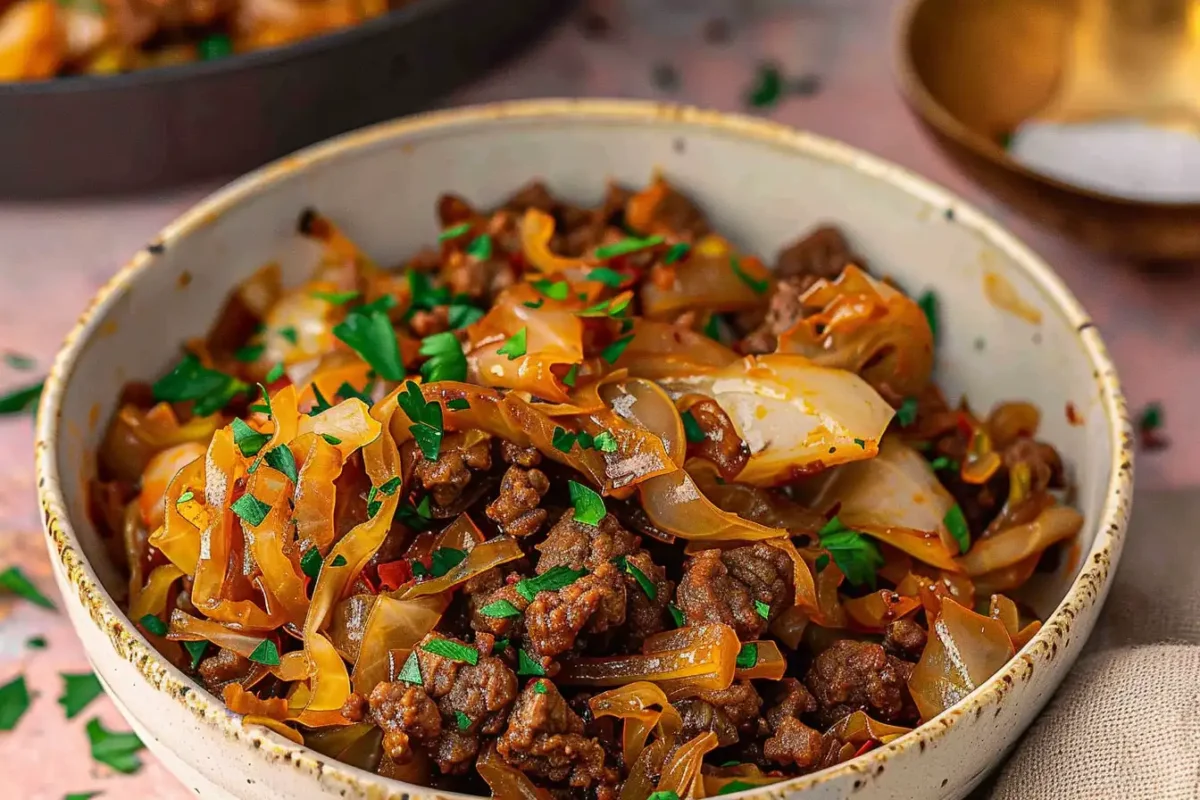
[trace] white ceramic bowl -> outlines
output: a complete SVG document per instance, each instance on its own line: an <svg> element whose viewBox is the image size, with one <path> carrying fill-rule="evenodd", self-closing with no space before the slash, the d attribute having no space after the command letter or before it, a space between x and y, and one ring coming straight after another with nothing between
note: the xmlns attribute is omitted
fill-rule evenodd
<svg viewBox="0 0 1200 800"><path fill-rule="evenodd" d="M1039 586L1038 604L1048 623L1006 668L956 706L907 736L835 768L749 793L757 798L960 798L979 782L1044 706L1085 643L1110 585L1128 518L1132 480L1130 429L1116 377L1093 324L1046 264L999 227L962 201L895 166L840 144L759 120L676 107L616 101L540 101L458 110L405 119L339 138L264 168L226 187L172 224L109 283L70 334L46 384L38 424L37 469L49 549L71 618L104 685L148 746L190 789L212 798L389 798L438 796L433 790L388 781L330 760L240 719L157 655L121 612L107 591L121 584L85 512L85 478L93 472L93 454L124 382L158 376L177 358L181 341L206 330L230 288L265 262L277 259L296 281L314 264L315 251L294 233L298 212L308 205L320 209L382 263L396 263L435 239L434 202L447 189L487 207L535 175L575 201L596 201L609 177L637 185L660 169L708 211L717 228L741 245L768 256L818 221L837 220L870 263L914 291L935 288L943 306L937 377L952 398L965 391L981 410L1002 399L1030 399L1043 409L1043 435L1063 453L1078 488L1076 503L1087 518L1078 558ZM992 304L983 289L988 275L998 276L1041 315L1037 325ZM1071 402L1083 424L1069 425L1064 409Z"/></svg>

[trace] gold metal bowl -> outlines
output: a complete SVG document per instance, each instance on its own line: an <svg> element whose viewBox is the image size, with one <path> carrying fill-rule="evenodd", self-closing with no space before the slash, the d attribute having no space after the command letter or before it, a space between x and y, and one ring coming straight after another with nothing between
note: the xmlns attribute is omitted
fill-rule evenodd
<svg viewBox="0 0 1200 800"><path fill-rule="evenodd" d="M1004 144L1020 124L1032 119L1070 123L1125 118L1200 135L1200 0L907 0L900 12L897 53L899 83L907 103L946 154L988 190L1029 217L1097 250L1141 261L1200 259L1200 202L1154 202L1129 199L1065 182L1029 169L1009 156Z"/></svg>

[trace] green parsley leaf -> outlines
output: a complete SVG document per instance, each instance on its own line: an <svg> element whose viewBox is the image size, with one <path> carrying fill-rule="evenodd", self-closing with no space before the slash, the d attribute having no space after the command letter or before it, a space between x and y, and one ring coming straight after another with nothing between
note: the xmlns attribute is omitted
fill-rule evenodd
<svg viewBox="0 0 1200 800"><path fill-rule="evenodd" d="M441 405L433 401L426 402L419 386L414 381L406 381L404 390L397 395L397 402L412 423L409 429L426 459L431 462L437 460L443 435L443 413Z"/></svg>
<svg viewBox="0 0 1200 800"><path fill-rule="evenodd" d="M23 675L17 677L0 687L0 731L12 731L31 704L31 698Z"/></svg>
<svg viewBox="0 0 1200 800"><path fill-rule="evenodd" d="M344 400L353 399L357 399L369 406L373 405L373 401L369 393L374 388L374 380L371 380L361 392L348 382L344 382L337 388L337 395Z"/></svg>
<svg viewBox="0 0 1200 800"><path fill-rule="evenodd" d="M662 244L665 239L659 235L654 235L644 238L630 237L608 245L597 247L594 252L594 256L599 259L608 259L625 255ZM588 280L600 280L589 274Z"/></svg>
<svg viewBox="0 0 1200 800"><path fill-rule="evenodd" d="M231 506L231 510L240 518L254 527L260 526L271 509L269 505L259 500L251 494L247 493L238 498Z"/></svg>
<svg viewBox="0 0 1200 800"><path fill-rule="evenodd" d="M86 730L90 746L91 756L94 761L101 763L123 774L134 774L142 767L141 759L136 755L144 746L136 734L131 732L111 732L105 729L98 718L93 718L87 723Z"/></svg>
<svg viewBox="0 0 1200 800"><path fill-rule="evenodd" d="M379 486L379 491L388 496L393 495L400 487L402 482L400 476L394 476Z"/></svg>
<svg viewBox="0 0 1200 800"><path fill-rule="evenodd" d="M940 456L933 459L930 463L930 467L935 471L947 470L956 472L960 470L960 465L957 461L944 456Z"/></svg>
<svg viewBox="0 0 1200 800"><path fill-rule="evenodd" d="M493 254L493 243L490 235L482 234L470 242L465 249L466 254L480 261L484 261L490 259Z"/></svg>
<svg viewBox="0 0 1200 800"><path fill-rule="evenodd" d="M534 659L523 649L518 649L518 664L517 675L522 676L543 676L546 674L544 669L540 662Z"/></svg>
<svg viewBox="0 0 1200 800"><path fill-rule="evenodd" d="M668 250L664 258L663 263L669 265L686 259L689 254L691 247L687 242L679 242L672 245Z"/></svg>
<svg viewBox="0 0 1200 800"><path fill-rule="evenodd" d="M265 377L265 382L268 384L273 383L279 380L283 377L285 370L283 363L276 363ZM263 388L264 399L269 400L265 388Z"/></svg>
<svg viewBox="0 0 1200 800"><path fill-rule="evenodd" d="M464 222L445 229L439 233L438 238L439 243L454 239L468 232L471 228L470 222Z"/></svg>
<svg viewBox="0 0 1200 800"><path fill-rule="evenodd" d="M64 796L64 800L89 800L102 794L100 791L93 791L89 792L84 792L70 793Z"/></svg>
<svg viewBox="0 0 1200 800"><path fill-rule="evenodd" d="M676 627L684 627L686 623L684 614L674 602L668 604L668 610L673 620Z"/></svg>
<svg viewBox="0 0 1200 800"><path fill-rule="evenodd" d="M200 663L209 643L203 639L198 641L184 641L180 643L190 655L191 659L191 668L194 672Z"/></svg>
<svg viewBox="0 0 1200 800"><path fill-rule="evenodd" d="M436 654L455 661L468 663L475 666L478 662L479 651L469 646L452 640L439 638L430 640L421 647L424 651Z"/></svg>
<svg viewBox="0 0 1200 800"><path fill-rule="evenodd" d="M652 601L656 600L657 596L657 588L654 582L639 568L634 563L630 562L626 556L619 556L612 560L620 569L633 577L645 595Z"/></svg>
<svg viewBox="0 0 1200 800"><path fill-rule="evenodd" d="M965 554L969 549L971 544L969 527L962 510L957 503L946 512L943 522L950 533L959 546L960 552Z"/></svg>
<svg viewBox="0 0 1200 800"><path fill-rule="evenodd" d="M534 691L539 694L547 694L547 688L543 680L538 680L534 685Z"/></svg>
<svg viewBox="0 0 1200 800"><path fill-rule="evenodd" d="M632 334L616 340L604 348L601 354L602 357L607 363L612 364L618 360L634 338Z"/></svg>
<svg viewBox="0 0 1200 800"><path fill-rule="evenodd" d="M526 354L527 350L527 328L523 327L512 336L497 350L497 354L507 356L510 361L514 360Z"/></svg>
<svg viewBox="0 0 1200 800"><path fill-rule="evenodd" d="M689 443L699 443L705 441L707 436L704 430L699 424L691 411L681 412L681 418L686 438Z"/></svg>
<svg viewBox="0 0 1200 800"><path fill-rule="evenodd" d="M918 298L917 303L924 313L935 342L938 340L940 324L939 317L939 303L936 294L932 291L926 291Z"/></svg>
<svg viewBox="0 0 1200 800"><path fill-rule="evenodd" d="M419 354L428 358L419 369L426 382L447 381L466 381L468 363L459 340L453 332L447 331L426 337L420 343Z"/></svg>
<svg viewBox="0 0 1200 800"><path fill-rule="evenodd" d="M533 309L538 309L542 307L545 302L545 298L539 298L535 301L525 301L523 304L525 307Z"/></svg>
<svg viewBox="0 0 1200 800"><path fill-rule="evenodd" d="M103 689L96 675L91 672L79 674L59 673L64 683L62 693L56 702L63 707L67 719L73 719L97 697L103 693Z"/></svg>
<svg viewBox="0 0 1200 800"><path fill-rule="evenodd" d="M14 369L24 371L32 369L36 366L36 362L30 357L11 351L4 352L4 360L6 364Z"/></svg>
<svg viewBox="0 0 1200 800"><path fill-rule="evenodd" d="M447 574L465 559L467 554L462 550L446 547L439 547L431 554L431 566L430 570L433 577L438 578Z"/></svg>
<svg viewBox="0 0 1200 800"><path fill-rule="evenodd" d="M856 438L852 441L861 448L865 450L865 445L866 443L864 439Z"/></svg>
<svg viewBox="0 0 1200 800"><path fill-rule="evenodd" d="M426 495L415 508L403 504L398 512L401 522L414 531L423 531L430 526L432 519L430 496Z"/></svg>
<svg viewBox="0 0 1200 800"><path fill-rule="evenodd" d="M20 413L30 410L35 409L40 399L44 385L42 381L36 384L15 390L0 397L0 415L8 415Z"/></svg>
<svg viewBox="0 0 1200 800"><path fill-rule="evenodd" d="M723 343L723 338L721 332L720 315L713 313L709 315L702 332L709 338L715 341Z"/></svg>
<svg viewBox="0 0 1200 800"><path fill-rule="evenodd" d="M552 445L557 449L565 453L569 453L576 443L578 435L563 428L556 426L552 434Z"/></svg>
<svg viewBox="0 0 1200 800"><path fill-rule="evenodd" d="M618 288L629 278L622 273L607 267L600 267L590 271L587 276L587 280L600 282L611 288Z"/></svg>
<svg viewBox="0 0 1200 800"><path fill-rule="evenodd" d="M270 434L261 433L253 429L240 418L235 418L231 425L234 440L245 458L256 455L259 451L271 438Z"/></svg>
<svg viewBox="0 0 1200 800"><path fill-rule="evenodd" d="M482 319L485 314L484 310L473 305L462 303L456 303L448 306L447 318L449 326L455 330L467 327Z"/></svg>
<svg viewBox="0 0 1200 800"><path fill-rule="evenodd" d="M339 567L346 566L348 562L344 555L339 554L333 558L329 565L332 567Z"/></svg>
<svg viewBox="0 0 1200 800"><path fill-rule="evenodd" d="M322 433L321 435L324 440L329 444L335 446L342 443L341 439L330 434Z"/></svg>
<svg viewBox="0 0 1200 800"><path fill-rule="evenodd" d="M464 398L456 398L449 400L446 404L447 408L453 411L461 411L470 409L470 404L468 400Z"/></svg>
<svg viewBox="0 0 1200 800"><path fill-rule="evenodd" d="M745 781L738 780L734 780L727 783L717 791L717 796L731 794L742 791L756 788L756 785Z"/></svg>
<svg viewBox="0 0 1200 800"><path fill-rule="evenodd" d="M588 573L586 569L575 570L563 565L558 565L535 577L521 580L515 586L516 590L526 601L531 602L540 591L556 591L571 584Z"/></svg>
<svg viewBox="0 0 1200 800"><path fill-rule="evenodd" d="M312 385L315 401L314 406L307 412L308 416L315 416L333 407L323 395L315 382Z"/></svg>
<svg viewBox="0 0 1200 800"><path fill-rule="evenodd" d="M479 609L479 612L485 616L493 618L508 618L521 616L522 612L508 600L501 599L492 602Z"/></svg>
<svg viewBox="0 0 1200 800"><path fill-rule="evenodd" d="M569 295L570 289L568 282L562 280L553 282L547 279L541 279L532 282L532 286L539 292L548 298L560 301L565 301Z"/></svg>
<svg viewBox="0 0 1200 800"><path fill-rule="evenodd" d="M769 605L764 602L759 600L755 600L754 603L757 614L763 619L769 619L770 608Z"/></svg>
<svg viewBox="0 0 1200 800"><path fill-rule="evenodd" d="M198 416L207 416L224 408L234 396L250 388L247 384L228 374L206 368L194 354L188 353L172 371L154 384L152 388L153 397L156 401L177 402L195 401L194 413ZM2 399L0 400L0 412L4 412Z"/></svg>
<svg viewBox="0 0 1200 800"><path fill-rule="evenodd" d="M754 82L746 93L745 100L750 107L760 109L768 109L776 105L782 96L784 87L782 75L777 65L769 62L759 64Z"/></svg>
<svg viewBox="0 0 1200 800"><path fill-rule="evenodd" d="M278 330L279 335L295 346L298 342L298 334L296 328L293 326L288 326Z"/></svg>
<svg viewBox="0 0 1200 800"><path fill-rule="evenodd" d="M583 523L595 526L606 516L607 511L602 497L589 487L574 481L569 481L569 495L575 510L574 519Z"/></svg>
<svg viewBox="0 0 1200 800"><path fill-rule="evenodd" d="M578 364L573 364L561 380L568 387L574 388L576 384L578 372Z"/></svg>
<svg viewBox="0 0 1200 800"><path fill-rule="evenodd" d="M314 545L303 555L300 561L300 565L303 573L309 577L315 580L318 576L323 563L323 559L317 547Z"/></svg>
<svg viewBox="0 0 1200 800"><path fill-rule="evenodd" d="M659 790L661 791L656 791L647 797L647 800L681 800L675 791L669 790Z"/></svg>
<svg viewBox="0 0 1200 800"><path fill-rule="evenodd" d="M181 505L194 499L195 495L193 491L188 490L181 494L177 501L177 505Z"/></svg>
<svg viewBox="0 0 1200 800"><path fill-rule="evenodd" d="M471 725L471 719L463 711L457 710L455 712L456 726L458 730L465 731L469 729Z"/></svg>
<svg viewBox="0 0 1200 800"><path fill-rule="evenodd" d="M824 528L819 535L821 548L826 549L834 562L852 585L869 585L873 590L875 586L877 569L883 566L884 560L877 545L870 539L858 532L842 528L826 533ZM837 522L836 516L831 522Z"/></svg>
<svg viewBox="0 0 1200 800"><path fill-rule="evenodd" d="M502 653L510 644L510 640L507 638L501 638L495 640L492 651L493 655Z"/></svg>
<svg viewBox="0 0 1200 800"><path fill-rule="evenodd" d="M271 639L264 639L253 651L250 655L248 660L267 666L277 666L280 662L280 656L276 645Z"/></svg>
<svg viewBox="0 0 1200 800"><path fill-rule="evenodd" d="M594 437L594 446L596 450L603 452L616 452L618 449L618 444L614 435L609 431L603 431Z"/></svg>
<svg viewBox="0 0 1200 800"><path fill-rule="evenodd" d="M436 307L447 303L450 299L450 291L445 287L434 287L427 273L417 271L410 268L406 274L407 281L410 291L410 313L415 310L431 310ZM395 299L389 295L385 295L393 304ZM378 308L385 313L390 307ZM364 306L359 311L366 310L368 306Z"/></svg>
<svg viewBox="0 0 1200 800"><path fill-rule="evenodd" d="M309 293L311 297L325 301L337 306L344 305L356 299L360 296L360 292L356 291L329 292L323 291L316 291Z"/></svg>
<svg viewBox="0 0 1200 800"><path fill-rule="evenodd" d="M901 427L910 427L916 420L918 409L918 399L911 397L904 399L900 407L896 412L896 418Z"/></svg>
<svg viewBox="0 0 1200 800"><path fill-rule="evenodd" d="M377 500L378 488L373 485L369 491L366 500L366 507L368 519L371 519L378 513L382 506L382 501Z"/></svg>
<svg viewBox="0 0 1200 800"><path fill-rule="evenodd" d="M146 631L156 636L162 637L167 635L169 629L167 623L154 614L147 614L137 620Z"/></svg>
<svg viewBox="0 0 1200 800"><path fill-rule="evenodd" d="M416 685L423 685L423 680L420 669L419 659L414 649L410 653L397 677L398 681Z"/></svg>
<svg viewBox="0 0 1200 800"><path fill-rule="evenodd" d="M830 561L830 558L828 554L822 554L815 560L814 566L817 573L819 573L827 567Z"/></svg>
<svg viewBox="0 0 1200 800"><path fill-rule="evenodd" d="M387 314L381 311L364 312L365 306L349 312L344 321L333 328L334 334L367 362L376 373L390 381L404 380L405 372L396 333Z"/></svg>
<svg viewBox="0 0 1200 800"><path fill-rule="evenodd" d="M266 346L260 343L258 344L247 345L238 349L234 354L234 358L238 361L244 363L250 363L260 360Z"/></svg>
<svg viewBox="0 0 1200 800"><path fill-rule="evenodd" d="M747 643L742 646L736 658L736 667L739 669L748 669L752 668L756 665L758 658L758 651L757 644L753 643Z"/></svg>
<svg viewBox="0 0 1200 800"><path fill-rule="evenodd" d="M45 649L48 645L47 639L43 636L34 636L27 639L25 643L25 646L30 649Z"/></svg>
<svg viewBox="0 0 1200 800"><path fill-rule="evenodd" d="M1139 415L1138 424L1139 431L1146 432L1155 431L1163 426L1163 411L1161 403L1157 402L1151 402L1146 405Z"/></svg>
<svg viewBox="0 0 1200 800"><path fill-rule="evenodd" d="M756 294L764 294L770 289L770 282L769 278L757 279L745 272L741 266L740 261L736 255L730 255L730 266L739 279L744 283Z"/></svg>
<svg viewBox="0 0 1200 800"><path fill-rule="evenodd" d="M18 566L11 566L0 573L0 588L46 609L55 610L55 604L48 599L24 573Z"/></svg>
<svg viewBox="0 0 1200 800"><path fill-rule="evenodd" d="M293 454L287 445L279 445L267 452L264 459L269 466L288 477L293 484L298 483L298 474L297 465Z"/></svg>

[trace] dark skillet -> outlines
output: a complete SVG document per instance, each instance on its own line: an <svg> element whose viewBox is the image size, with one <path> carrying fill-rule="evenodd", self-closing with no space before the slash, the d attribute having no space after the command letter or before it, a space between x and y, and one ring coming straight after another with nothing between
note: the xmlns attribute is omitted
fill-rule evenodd
<svg viewBox="0 0 1200 800"><path fill-rule="evenodd" d="M410 5L364 24L285 47L209 61L108 76L70 77L30 83L0 83L0 196L30 198L141 191L217 176L232 176L304 146L348 130L419 109L508 56L572 5L568 0L416 0Z"/></svg>

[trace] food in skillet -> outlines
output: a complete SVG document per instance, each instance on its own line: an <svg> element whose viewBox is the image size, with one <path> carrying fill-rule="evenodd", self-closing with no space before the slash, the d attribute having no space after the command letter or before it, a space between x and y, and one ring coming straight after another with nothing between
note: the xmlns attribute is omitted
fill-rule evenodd
<svg viewBox="0 0 1200 800"><path fill-rule="evenodd" d="M1002 403L985 416L948 404L931 380L936 319L852 252L838 230L823 227L780 252L773 272L712 230L700 210L663 180L634 193L612 185L599 208L571 207L533 183L491 213L450 194L439 201L440 242L396 270L381 270L325 217L306 211L299 227L324 253L310 282L285 290L277 266L266 266L232 293L208 337L188 343L183 360L156 384L128 386L99 454L92 510L129 572L129 614L162 652L248 720L357 766L436 788L508 797L697 798L768 784L845 761L893 739L952 705L998 670L1040 627L1011 594L1082 527L1081 515L1055 501L1064 471L1055 449L1034 439L1040 415L1029 403Z"/></svg>
<svg viewBox="0 0 1200 800"><path fill-rule="evenodd" d="M366 21L406 4L409 0L0 0L0 81L42 80L60 75L107 74L220 58L235 54L289 44Z"/></svg>

